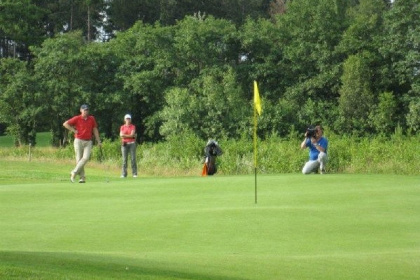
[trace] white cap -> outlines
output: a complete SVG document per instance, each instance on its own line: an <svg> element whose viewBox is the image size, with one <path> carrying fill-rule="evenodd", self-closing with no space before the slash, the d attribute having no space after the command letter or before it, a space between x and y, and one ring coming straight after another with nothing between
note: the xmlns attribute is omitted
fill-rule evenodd
<svg viewBox="0 0 420 280"><path fill-rule="evenodd" d="M127 114L124 116L124 120L127 119L131 119L131 115L129 114Z"/></svg>

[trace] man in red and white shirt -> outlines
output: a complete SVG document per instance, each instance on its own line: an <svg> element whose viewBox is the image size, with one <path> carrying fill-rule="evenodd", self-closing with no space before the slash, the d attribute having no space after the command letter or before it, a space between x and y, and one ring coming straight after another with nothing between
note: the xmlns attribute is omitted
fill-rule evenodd
<svg viewBox="0 0 420 280"><path fill-rule="evenodd" d="M121 177L123 178L127 177L127 164L128 156L130 153L131 161L131 165L132 173L133 177L137 177L137 171L136 148L136 128L131 122L131 115L127 113L124 117L125 124L120 127L120 132L122 157L123 161L122 172Z"/></svg>
<svg viewBox="0 0 420 280"><path fill-rule="evenodd" d="M75 134L74 146L76 158L76 166L71 172L71 182L75 182L75 176L79 174L80 178L79 183L85 183L85 179L86 180L84 167L89 159L91 153L92 145L92 135L93 133L99 146L101 146L101 143L98 130L96 121L94 117L89 114L89 106L85 104L80 107L81 114L74 117L70 119L63 123L63 126L70 131L71 131Z"/></svg>

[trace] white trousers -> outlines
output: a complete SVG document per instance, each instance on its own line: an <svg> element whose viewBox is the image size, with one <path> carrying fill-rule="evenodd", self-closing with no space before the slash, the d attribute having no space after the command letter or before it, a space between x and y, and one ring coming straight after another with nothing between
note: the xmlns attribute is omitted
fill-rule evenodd
<svg viewBox="0 0 420 280"><path fill-rule="evenodd" d="M73 170L72 173L79 174L81 178L85 178L85 172L84 167L90 157L92 146L92 142L93 141L89 140L88 141L75 138L74 142L74 146L76 159L76 166Z"/></svg>
<svg viewBox="0 0 420 280"><path fill-rule="evenodd" d="M323 152L320 152L317 160L310 160L307 162L305 164L302 170L302 173L305 174L309 174L318 170L318 168L323 169L325 169L325 166L328 159L327 154Z"/></svg>

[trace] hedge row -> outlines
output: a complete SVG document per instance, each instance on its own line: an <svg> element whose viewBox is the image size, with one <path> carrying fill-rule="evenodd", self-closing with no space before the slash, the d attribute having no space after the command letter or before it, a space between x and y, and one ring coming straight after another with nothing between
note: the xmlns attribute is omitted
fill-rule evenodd
<svg viewBox="0 0 420 280"><path fill-rule="evenodd" d="M331 134L326 136L329 141L329 161L327 167L327 173L378 173L420 175L420 136L405 136L397 132L389 136L377 136L373 138L362 138L343 136ZM148 175L168 176L200 174L204 155L203 150L206 143L192 135L183 135L172 138L167 141L158 143L144 143L139 145L137 151L140 172ZM293 137L284 138L274 135L263 141L258 139L257 158L258 172L266 174L275 173L299 173L308 156L308 150L300 150L300 144L303 138ZM253 140L249 137L244 137L239 140L217 139L224 152L218 159L219 174L253 174L254 167ZM98 146L94 147L91 160L119 168L121 163L120 142L104 140L101 154ZM75 157L72 145L62 148L55 148L37 147L31 149L31 159L71 160ZM0 155L4 158L11 157L16 158L29 159L29 147L22 147L18 148L0 148Z"/></svg>

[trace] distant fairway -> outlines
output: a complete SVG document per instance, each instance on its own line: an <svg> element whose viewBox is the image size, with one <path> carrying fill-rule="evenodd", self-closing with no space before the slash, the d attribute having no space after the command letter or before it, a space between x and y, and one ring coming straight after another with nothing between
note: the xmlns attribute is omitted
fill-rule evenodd
<svg viewBox="0 0 420 280"><path fill-rule="evenodd" d="M0 191L0 279L194 279L198 280L285 279L420 279L420 177L388 175L315 175L305 176L298 174L258 176L258 204L254 205L254 176L233 176L118 179L118 171L108 171L90 165L87 170L91 175L87 184L71 184L68 180L68 167L47 163L32 164L18 171L24 178L13 181L10 172L0 171ZM38 168L46 172L42 174L32 173ZM33 171L23 171L35 165ZM58 172L51 177L53 168Z"/></svg>
<svg viewBox="0 0 420 280"><path fill-rule="evenodd" d="M51 133L49 132L38 132L36 136L36 146L39 147L48 147L52 144L50 143L51 137ZM0 147L15 147L14 139L13 137L9 135L4 135L6 136L0 136Z"/></svg>

